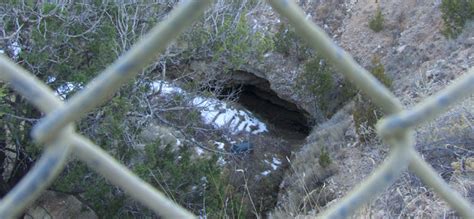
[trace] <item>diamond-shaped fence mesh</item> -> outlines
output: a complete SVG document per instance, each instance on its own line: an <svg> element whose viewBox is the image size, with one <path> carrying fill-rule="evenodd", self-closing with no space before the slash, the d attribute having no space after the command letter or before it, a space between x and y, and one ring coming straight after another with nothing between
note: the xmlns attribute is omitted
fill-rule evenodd
<svg viewBox="0 0 474 219"><path fill-rule="evenodd" d="M0 55L0 79L6 82L35 106L48 115L31 130L34 142L46 145L44 152L34 167L0 202L0 218L13 218L23 211L31 202L35 200L58 175L65 166L69 156L73 156L85 162L93 169L124 190L131 196L161 216L168 218L186 218L194 216L184 208L176 204L154 188L136 176L129 170L88 139L75 132L73 122L82 118L85 114L106 101L121 85L129 80L154 59L186 27L210 5L211 0L194 0L185 2L171 13L169 17L153 29L129 51L111 65L83 90L64 103L55 96L53 91L31 74L4 56ZM341 200L322 213L322 217L333 218L345 218L375 197L394 182L407 168L418 176L464 218L474 218L474 209L470 203L450 187L414 149L412 131L415 126L432 119L444 112L453 104L474 92L474 68L442 91L409 110L405 110L396 97L367 71L355 62L352 57L334 43L317 25L306 19L304 13L294 2L286 0L269 0L268 3L282 16L287 18L298 34L303 38L350 81L372 99L388 116L377 124L378 134L392 146L392 150L383 164L376 169L374 173Z"/></svg>

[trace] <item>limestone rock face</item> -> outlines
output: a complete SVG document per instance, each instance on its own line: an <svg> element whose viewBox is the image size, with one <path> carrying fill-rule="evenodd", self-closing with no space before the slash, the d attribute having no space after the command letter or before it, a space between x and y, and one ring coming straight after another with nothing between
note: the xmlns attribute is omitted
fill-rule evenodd
<svg viewBox="0 0 474 219"><path fill-rule="evenodd" d="M172 151L178 151L179 147L182 146L182 145L179 139L181 135L179 132L170 128L152 124L146 128L142 131L141 136L145 143L152 143L156 141L160 141L163 148L168 145L172 146Z"/></svg>
<svg viewBox="0 0 474 219"><path fill-rule="evenodd" d="M40 197L28 210L25 214L24 219L30 219L42 218L46 219L53 218L85 218L94 219L99 217L90 208L81 203L78 199L73 196L51 191L45 191Z"/></svg>

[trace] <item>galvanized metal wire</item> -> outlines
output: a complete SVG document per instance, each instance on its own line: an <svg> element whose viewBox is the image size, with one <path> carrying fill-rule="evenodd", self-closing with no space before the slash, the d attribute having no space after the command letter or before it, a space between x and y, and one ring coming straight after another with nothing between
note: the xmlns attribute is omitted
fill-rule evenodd
<svg viewBox="0 0 474 219"><path fill-rule="evenodd" d="M193 218L192 214L169 199L162 193L142 180L92 142L74 131L73 123L104 102L124 83L128 81L148 64L187 26L210 4L212 0L187 1L171 13L170 17L153 29L128 52L111 65L83 90L74 96L66 103L61 102L48 87L25 70L4 56L0 54L0 79L6 82L35 106L47 114L32 130L32 137L36 143L46 144L46 149L34 168L0 201L0 218L14 218L39 196L44 189L52 182L66 165L68 156L73 155L86 163L114 184L122 188L131 196L160 215L166 218ZM474 67L468 73L445 89L409 110L404 110L399 100L381 83L366 70L356 63L351 56L333 42L321 28L305 18L303 11L293 1L283 0L269 0L268 2L282 17L286 17L297 33L303 38L349 80L363 92L389 116L377 124L378 133L392 146L392 150L382 165L369 177L341 200L320 214L324 218L346 218L363 205L367 203L382 192L396 180L402 172L409 168L426 184L433 188L449 205L465 218L474 218L473 205L451 188L413 148L414 140L412 133L414 127L430 120L444 112L451 106L474 92Z"/></svg>

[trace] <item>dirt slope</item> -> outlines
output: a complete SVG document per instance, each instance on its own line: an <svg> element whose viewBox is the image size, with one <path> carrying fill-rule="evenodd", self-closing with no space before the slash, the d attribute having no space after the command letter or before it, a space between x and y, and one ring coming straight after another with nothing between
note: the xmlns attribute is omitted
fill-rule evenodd
<svg viewBox="0 0 474 219"><path fill-rule="evenodd" d="M364 67L369 65L373 56L379 56L387 74L393 79L392 90L408 108L445 87L454 79L465 73L467 69L474 66L474 22L468 24L458 39L448 40L439 32L443 24L439 7L440 1L414 0L401 1L391 0L381 1L365 0L339 2L347 13L332 37ZM348 105L329 121L318 126L307 139L307 144L291 160L291 168L280 187L279 203L273 217L284 217L300 215L314 215L338 200L365 178L380 164L389 152L389 147L378 139L373 139L367 143L359 142L354 130L354 124L351 114L352 106ZM474 201L474 191L472 174L469 170L457 171L450 164L473 156L474 142L474 100L471 96L435 121L417 128L416 134L417 138L416 148L433 167L463 195ZM440 217L456 215L453 211L413 174L405 172L399 180L375 200L358 212L355 217ZM381 8L385 19L384 28L380 33L373 32L368 26L369 19L375 14L377 7ZM325 169L318 162L322 146L329 151L333 164ZM315 3L309 10L326 7L323 1ZM317 23L322 23L314 15ZM329 21L329 29L333 29Z"/></svg>

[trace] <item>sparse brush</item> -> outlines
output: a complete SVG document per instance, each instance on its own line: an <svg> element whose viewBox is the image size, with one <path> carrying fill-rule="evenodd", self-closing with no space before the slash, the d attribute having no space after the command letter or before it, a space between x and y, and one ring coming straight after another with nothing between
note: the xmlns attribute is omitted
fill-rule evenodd
<svg viewBox="0 0 474 219"><path fill-rule="evenodd" d="M304 69L297 79L297 86L296 88L301 94L310 95L318 105L318 107L324 117L330 117L345 103L355 95L355 90L352 85L335 77L335 71L327 61L318 56L316 56L304 63Z"/></svg>
<svg viewBox="0 0 474 219"><path fill-rule="evenodd" d="M376 136L374 127L377 122L383 115L380 109L376 106L366 97L360 95L356 102L353 112L353 117L357 134L359 135L359 140L362 142L366 142L371 139L374 139ZM384 65L381 62L379 57L374 56L372 60L372 64L371 73L381 82L386 86L390 88L392 83L392 81L385 73Z"/></svg>
<svg viewBox="0 0 474 219"><path fill-rule="evenodd" d="M319 162L320 166L324 168L328 167L331 163L332 162L328 151L324 148L326 147L321 147L319 158Z"/></svg>
<svg viewBox="0 0 474 219"><path fill-rule="evenodd" d="M373 18L369 21L369 25L370 29L371 29L375 32L379 32L384 29L383 28L384 18L382 12L380 8L377 8L376 14L375 14L374 18Z"/></svg>
<svg viewBox="0 0 474 219"><path fill-rule="evenodd" d="M293 54L299 61L306 60L311 56L311 51L296 33L294 29L282 23L279 27L273 38L274 46L275 51L282 54L286 56Z"/></svg>
<svg viewBox="0 0 474 219"><path fill-rule="evenodd" d="M448 38L455 38L461 33L463 28L467 21L474 18L474 0L443 0L440 6L440 9L442 13L442 17L444 22L444 26L442 30L443 35L444 35Z"/></svg>

